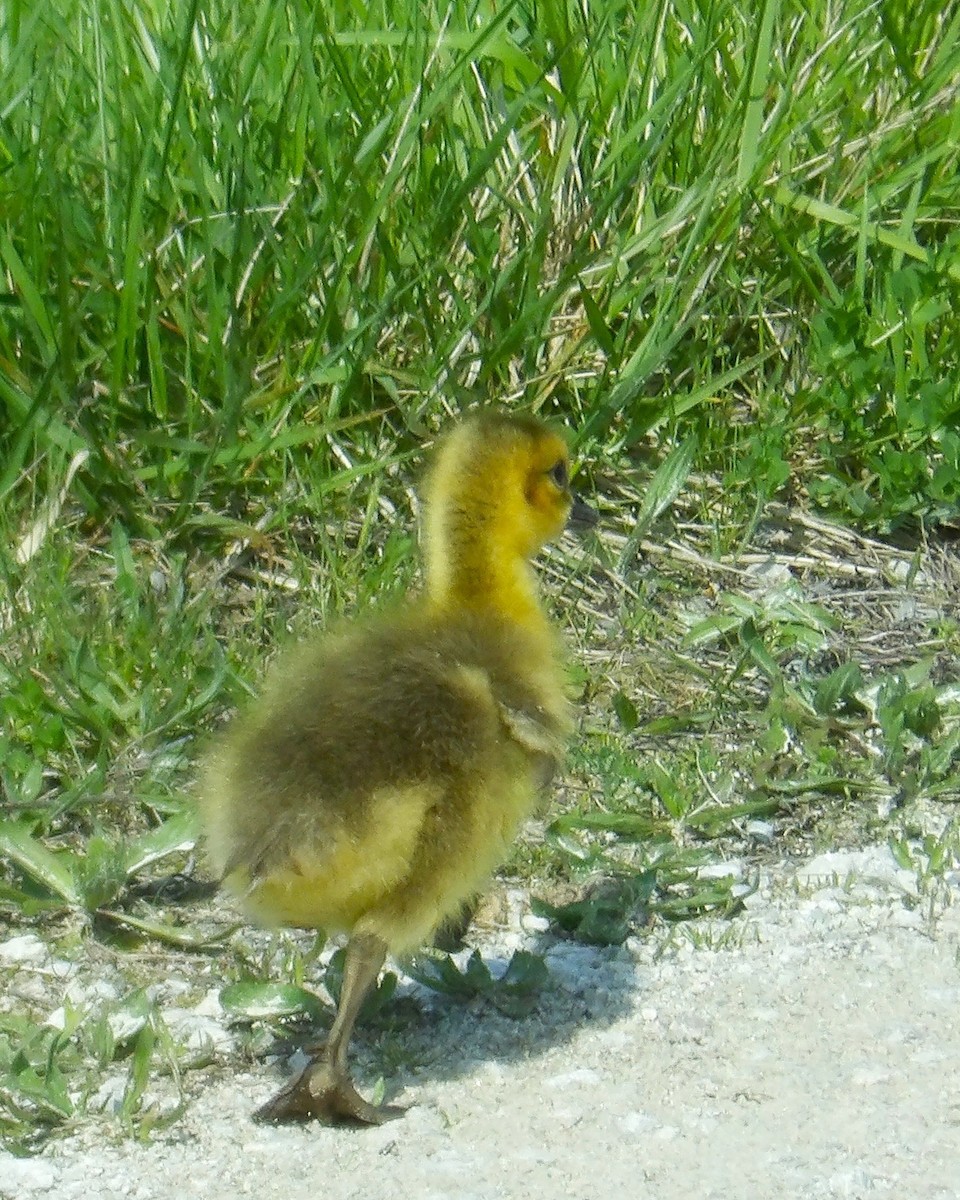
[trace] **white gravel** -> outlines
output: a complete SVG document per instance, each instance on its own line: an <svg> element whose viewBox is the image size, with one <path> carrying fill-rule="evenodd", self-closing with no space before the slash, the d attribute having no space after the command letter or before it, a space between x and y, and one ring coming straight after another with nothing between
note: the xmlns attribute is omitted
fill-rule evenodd
<svg viewBox="0 0 960 1200"><path fill-rule="evenodd" d="M245 1196L291 1200L382 1200L384 1196L469 1200L559 1197L569 1200L754 1200L889 1197L893 1200L960 1199L960 905L948 903L960 890L953 880L932 903L883 848L824 854L798 867L785 864L765 871L741 918L649 932L614 950L547 941L527 922L481 939L480 949L492 964L520 944L546 952L552 983L534 1016L515 1022L488 1008L436 1001L432 1015L403 1036L393 1101L411 1106L403 1119L379 1128L265 1127L252 1123L249 1111L276 1089L282 1067L218 1068L188 1076L192 1099L183 1118L149 1144L111 1141L95 1121L30 1161L0 1153L0 1197L69 1200L231 1200ZM184 1035L217 1027L217 1007L209 998L195 1015L169 1006ZM6 953L29 963L37 948L22 940ZM361 1035L358 1056L362 1089L372 1084Z"/></svg>

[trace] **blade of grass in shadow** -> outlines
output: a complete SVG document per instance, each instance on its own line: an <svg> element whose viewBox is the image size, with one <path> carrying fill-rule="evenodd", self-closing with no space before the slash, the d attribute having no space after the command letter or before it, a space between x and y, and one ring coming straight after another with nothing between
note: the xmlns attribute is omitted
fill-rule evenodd
<svg viewBox="0 0 960 1200"><path fill-rule="evenodd" d="M861 217L830 203L796 192L784 184L778 184L773 191L776 202L809 216L816 220L839 228L855 230L861 224ZM901 254L927 265L935 266L928 251L909 237L905 237L901 232L888 229L873 222L868 222L864 234L871 242L886 245ZM960 282L960 263L950 262L945 267L946 273L952 280Z"/></svg>
<svg viewBox="0 0 960 1200"><path fill-rule="evenodd" d="M764 115L764 107L768 102L767 90L771 64L771 46L773 31L780 8L779 0L764 0L757 29L756 37L751 48L751 56L736 171L736 186L741 189L749 183L760 159L761 137Z"/></svg>
<svg viewBox="0 0 960 1200"><path fill-rule="evenodd" d="M660 465L647 486L640 509L620 557L620 571L633 561L640 543L657 517L673 503L682 489L690 473L699 448L699 436L693 433L672 450Z"/></svg>
<svg viewBox="0 0 960 1200"><path fill-rule="evenodd" d="M239 923L228 928L209 935L194 934L188 930L162 921L135 916L125 911L115 909L97 908L95 915L98 920L103 920L169 946L191 951L200 951L220 946L235 932L244 926Z"/></svg>

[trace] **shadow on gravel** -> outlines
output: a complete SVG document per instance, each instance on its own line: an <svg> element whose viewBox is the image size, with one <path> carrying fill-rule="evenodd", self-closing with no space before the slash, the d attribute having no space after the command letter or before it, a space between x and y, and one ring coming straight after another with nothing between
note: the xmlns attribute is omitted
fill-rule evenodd
<svg viewBox="0 0 960 1200"><path fill-rule="evenodd" d="M418 1089L432 1080L450 1081L472 1075L492 1063L518 1063L571 1042L581 1031L606 1028L635 1011L642 989L641 970L623 947L586 945L542 934L524 944L529 953L543 957L548 973L529 1011L519 1016L506 1015L492 998L483 996L467 1000L434 992L402 975L397 994L374 1020L358 1024L351 1047L351 1063L356 1085L368 1096L382 1076L385 1083L385 1102L409 1105L418 1103ZM278 1056L272 1065L264 1065L265 1081L275 1086L287 1078L303 1058L290 1059L303 1047L323 1040L326 1030L313 1029L309 1034L273 1044L267 1054ZM514 953L476 938L483 965L496 981L507 971ZM470 951L457 955L458 964L465 964Z"/></svg>

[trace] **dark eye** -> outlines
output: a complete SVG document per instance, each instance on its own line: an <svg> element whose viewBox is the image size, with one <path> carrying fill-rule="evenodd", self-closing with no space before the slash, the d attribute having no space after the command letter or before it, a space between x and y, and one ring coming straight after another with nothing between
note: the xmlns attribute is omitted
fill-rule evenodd
<svg viewBox="0 0 960 1200"><path fill-rule="evenodd" d="M556 485L562 489L566 489L569 484L569 475L567 463L561 459L548 472L549 476Z"/></svg>

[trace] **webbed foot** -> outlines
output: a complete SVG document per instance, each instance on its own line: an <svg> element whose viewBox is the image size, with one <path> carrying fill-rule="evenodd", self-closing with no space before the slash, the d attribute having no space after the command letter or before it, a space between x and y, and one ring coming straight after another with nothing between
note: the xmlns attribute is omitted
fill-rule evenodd
<svg viewBox="0 0 960 1200"><path fill-rule="evenodd" d="M340 1071L322 1058L308 1064L303 1071L253 1114L255 1120L274 1122L295 1121L316 1118L327 1124L350 1122L361 1124L379 1125L402 1115L406 1111L403 1107L370 1104L359 1095L346 1072Z"/></svg>

